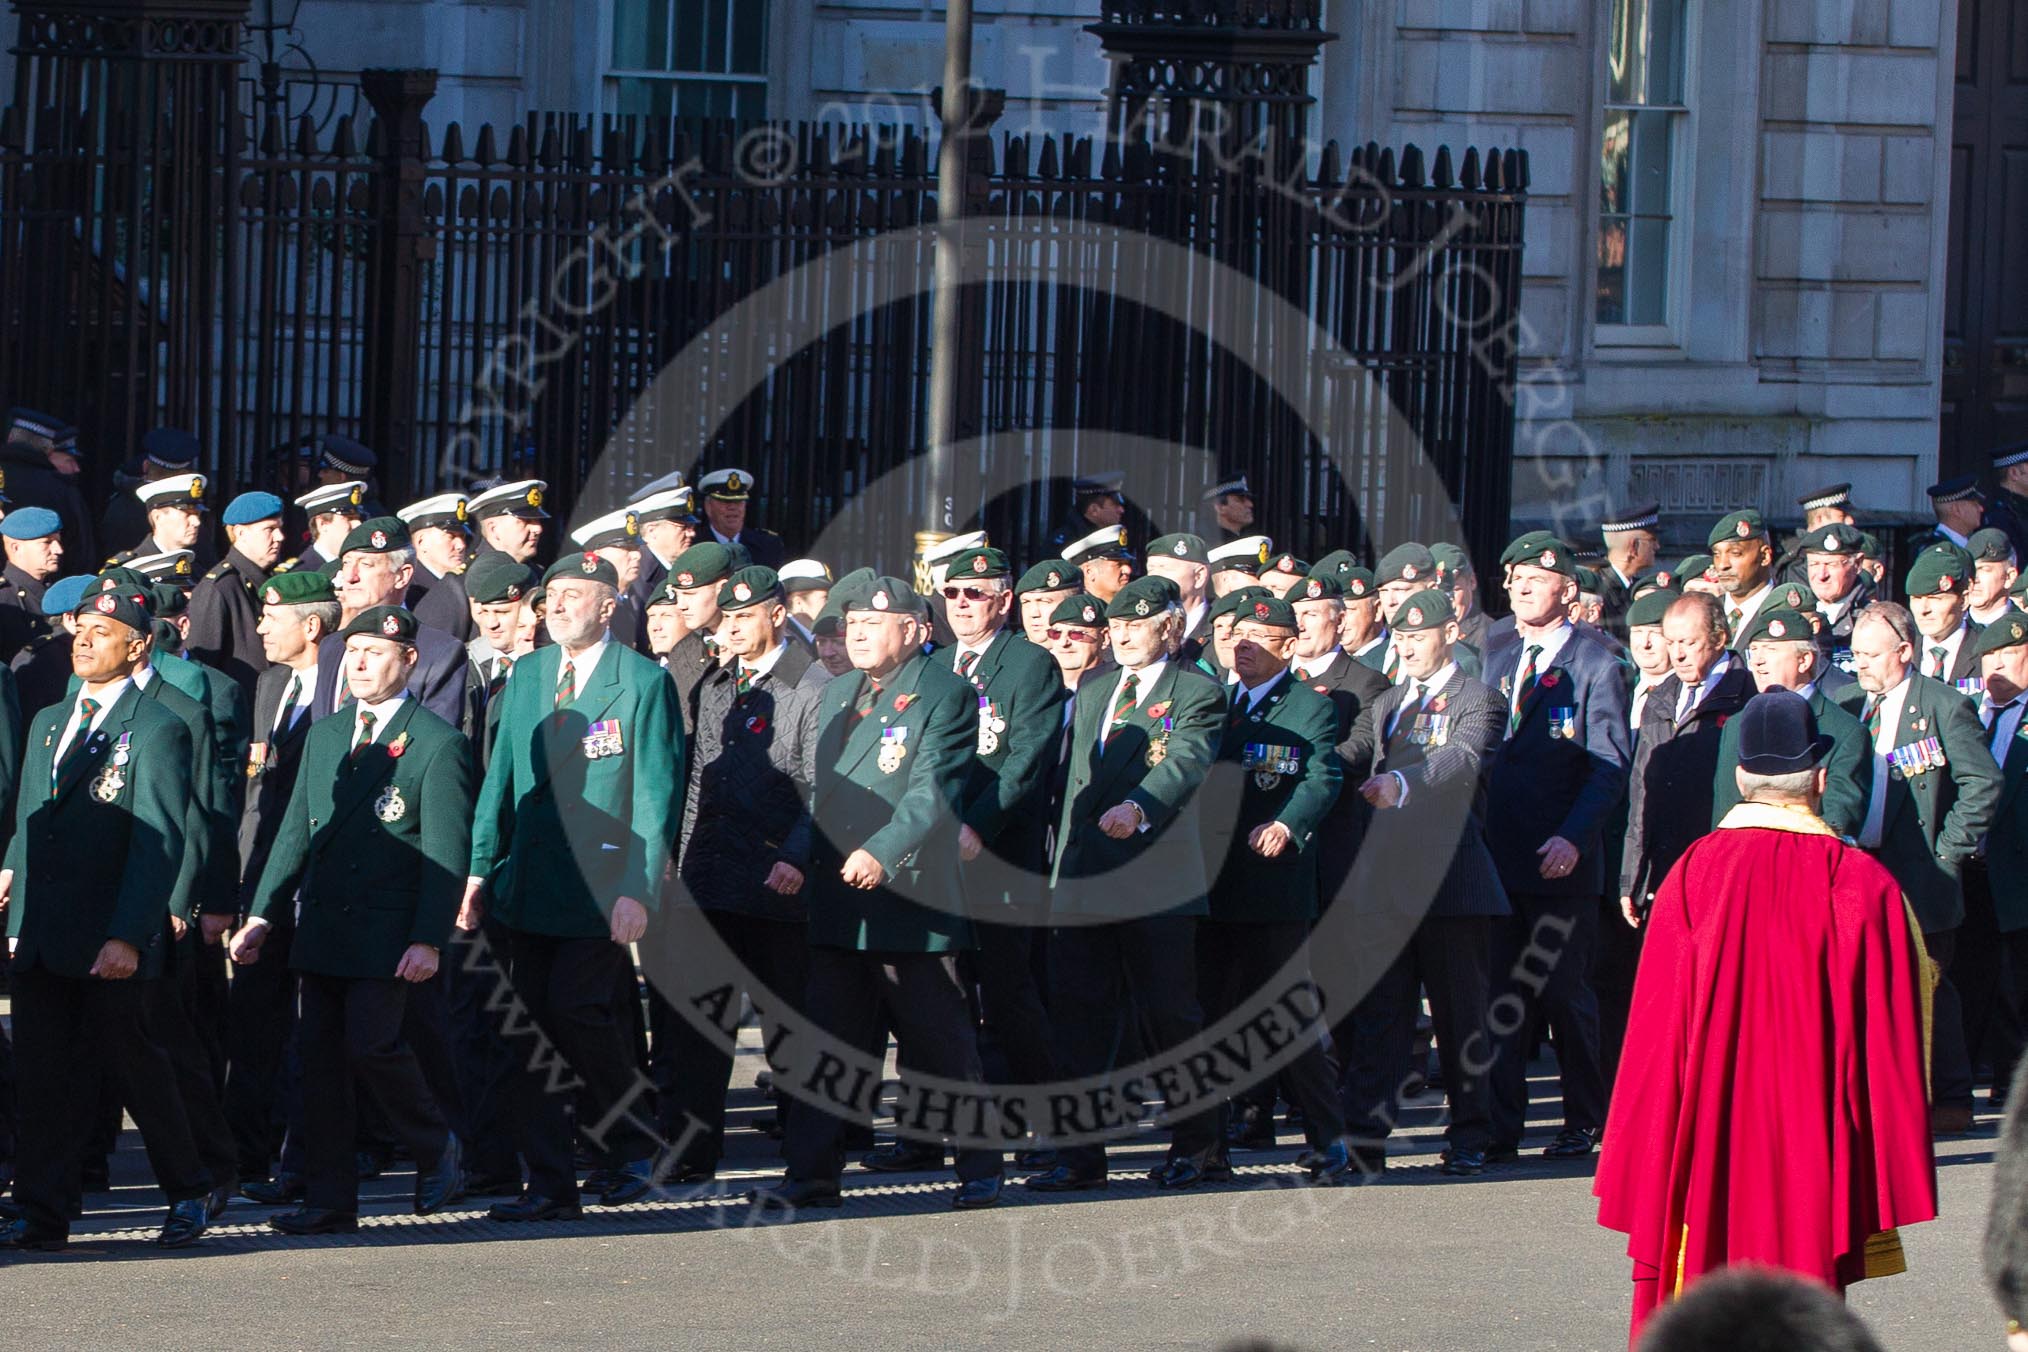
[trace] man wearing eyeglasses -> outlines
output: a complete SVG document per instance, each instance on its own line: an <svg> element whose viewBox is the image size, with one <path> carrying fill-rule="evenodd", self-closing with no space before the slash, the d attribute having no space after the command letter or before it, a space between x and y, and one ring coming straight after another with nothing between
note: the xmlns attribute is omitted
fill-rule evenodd
<svg viewBox="0 0 2028 1352"><path fill-rule="evenodd" d="M976 755L971 759L958 804L958 845L966 910L975 922L969 977L978 992L981 1021L1004 1064L989 1068L990 1082L1041 1085L1055 1079L1047 1016L1036 977L1036 947L1047 911L1047 803L1059 756L1061 713L1067 695L1050 655L1008 628L1013 601L1011 564L1000 550L979 545L949 557L940 591L954 642L938 648L928 659L969 683L977 693ZM939 1168L943 1161L942 1144L898 1141L869 1153L862 1162L875 1171Z"/></svg>
<svg viewBox="0 0 2028 1352"><path fill-rule="evenodd" d="M1062 683L1067 691L1074 693L1088 673L1101 671L1113 665L1110 653L1110 637L1103 617L1104 603L1091 594L1073 592L1058 603L1041 631L1044 646L1057 663ZM1072 712L1066 707L1062 715L1066 721Z"/></svg>

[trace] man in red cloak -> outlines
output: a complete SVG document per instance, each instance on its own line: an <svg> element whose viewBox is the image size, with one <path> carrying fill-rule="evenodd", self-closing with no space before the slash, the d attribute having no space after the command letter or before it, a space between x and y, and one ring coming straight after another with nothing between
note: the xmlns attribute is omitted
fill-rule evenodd
<svg viewBox="0 0 2028 1352"><path fill-rule="evenodd" d="M1806 699L1775 689L1757 696L1741 711L1739 781L1743 801L1681 857L1654 898L1633 997L1630 1025L1595 1183L1601 1225L1627 1234L1634 1281L1633 1330L1692 1281L1737 1263L1790 1269L1842 1291L1854 1281L1904 1270L1896 1228L1936 1216L1935 1179L1926 1090L1929 963L1913 916L1888 872L1819 818L1830 739L1819 735Z"/></svg>

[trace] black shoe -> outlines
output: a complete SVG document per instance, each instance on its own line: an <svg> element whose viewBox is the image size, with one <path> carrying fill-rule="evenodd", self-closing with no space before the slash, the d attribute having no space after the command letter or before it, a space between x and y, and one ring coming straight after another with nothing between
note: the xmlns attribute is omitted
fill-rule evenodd
<svg viewBox="0 0 2028 1352"><path fill-rule="evenodd" d="M14 1219L0 1225L0 1247L29 1251L48 1252L61 1251L67 1247L68 1235L58 1232L39 1232L31 1229L27 1221L23 1219Z"/></svg>
<svg viewBox="0 0 2028 1352"><path fill-rule="evenodd" d="M808 1208L839 1208L843 1202L838 1183L784 1178L749 1190L746 1199L756 1206L772 1206L791 1211Z"/></svg>
<svg viewBox="0 0 2028 1352"><path fill-rule="evenodd" d="M581 1186L582 1193L597 1195L605 1193L624 1181L624 1169L601 1166L587 1172Z"/></svg>
<svg viewBox="0 0 2028 1352"><path fill-rule="evenodd" d="M538 1222L556 1220L574 1220L582 1218L582 1208L579 1203L562 1201L530 1192L526 1192L514 1201L494 1205L487 1211L488 1219L511 1223Z"/></svg>
<svg viewBox="0 0 2028 1352"><path fill-rule="evenodd" d="M212 1190L204 1199L207 1223L215 1221L224 1213L231 1196L236 1189L232 1186L222 1186Z"/></svg>
<svg viewBox="0 0 2028 1352"><path fill-rule="evenodd" d="M1058 1164L1041 1173L1028 1178L1024 1182L1024 1187L1041 1192L1064 1192L1105 1189L1109 1184L1105 1173L1085 1174L1077 1172L1067 1165Z"/></svg>
<svg viewBox="0 0 2028 1352"><path fill-rule="evenodd" d="M1439 1170L1443 1175L1458 1177L1470 1177L1482 1174L1487 1166L1487 1152L1475 1150L1452 1149L1448 1152Z"/></svg>
<svg viewBox="0 0 2028 1352"><path fill-rule="evenodd" d="M429 1215L442 1209L458 1199L464 1192L462 1146L456 1134L447 1132L444 1147L436 1166L426 1173L418 1171L413 1207L415 1215Z"/></svg>
<svg viewBox="0 0 2028 1352"><path fill-rule="evenodd" d="M1208 1167L1188 1158L1175 1158L1148 1172L1149 1180L1157 1187L1164 1190L1186 1190L1214 1180ZM1230 1178L1230 1167L1225 1167L1225 1177Z"/></svg>
<svg viewBox="0 0 2028 1352"><path fill-rule="evenodd" d="M995 1205L1000 1201L1003 1187L1003 1178L996 1176L966 1181L961 1184L953 1200L953 1209L981 1209Z"/></svg>
<svg viewBox="0 0 2028 1352"><path fill-rule="evenodd" d="M1348 1170L1337 1179L1340 1184L1350 1186L1358 1186L1379 1182L1387 1168L1387 1157L1384 1148L1353 1148L1347 1150Z"/></svg>
<svg viewBox="0 0 2028 1352"><path fill-rule="evenodd" d="M172 1205L156 1241L158 1246L166 1248L184 1247L192 1243L203 1234L208 1225L205 1199L201 1197L177 1202Z"/></svg>
<svg viewBox="0 0 2028 1352"><path fill-rule="evenodd" d="M1494 1143L1478 1152L1487 1164L1502 1164L1515 1162L1521 1157L1518 1144ZM1448 1147L1441 1152L1440 1159L1448 1161L1454 1150Z"/></svg>
<svg viewBox="0 0 2028 1352"><path fill-rule="evenodd" d="M1058 1160L1057 1152L1050 1148L1036 1148L1015 1152L1013 1158L1016 1169L1022 1172L1041 1172L1055 1167Z"/></svg>
<svg viewBox="0 0 2028 1352"><path fill-rule="evenodd" d="M356 1213L305 1207L295 1211L281 1213L270 1217L267 1222L271 1228L285 1234L297 1236L356 1233L359 1224Z"/></svg>
<svg viewBox="0 0 2028 1352"><path fill-rule="evenodd" d="M1398 1098L1407 1099L1418 1097L1431 1090L1431 1083L1425 1075L1418 1073L1411 1073L1401 1086Z"/></svg>
<svg viewBox="0 0 2028 1352"><path fill-rule="evenodd" d="M371 1180L379 1178L385 1171L389 1162L387 1157L376 1151L368 1150L360 1150L355 1153L355 1162L357 1177L361 1180Z"/></svg>
<svg viewBox="0 0 2028 1352"><path fill-rule="evenodd" d="M1329 1185L1335 1184L1342 1180L1353 1167L1350 1151L1342 1141L1334 1141L1321 1151L1308 1151L1296 1162L1305 1169L1311 1182Z"/></svg>
<svg viewBox="0 0 2028 1352"><path fill-rule="evenodd" d="M0 1199L0 1223L7 1223L23 1219L24 1213L17 1204Z"/></svg>
<svg viewBox="0 0 2028 1352"><path fill-rule="evenodd" d="M897 1140L880 1146L864 1155L859 1163L869 1171L887 1173L941 1170L945 1164L946 1154L943 1145Z"/></svg>
<svg viewBox="0 0 2028 1352"><path fill-rule="evenodd" d="M1543 1152L1545 1159L1567 1159L1580 1158L1590 1155L1595 1148L1594 1138L1589 1131L1577 1129L1565 1129L1558 1134Z"/></svg>
<svg viewBox="0 0 2028 1352"><path fill-rule="evenodd" d="M240 1185L240 1196L261 1206L280 1206L301 1202L307 1194L307 1182L302 1176L281 1171L272 1178L247 1181Z"/></svg>
<svg viewBox="0 0 2028 1352"><path fill-rule="evenodd" d="M1228 1127L1223 1142L1230 1148L1253 1149L1274 1149L1277 1141L1272 1112L1249 1104L1242 1108Z"/></svg>
<svg viewBox="0 0 2028 1352"><path fill-rule="evenodd" d="M655 1160L649 1157L634 1161L613 1172L615 1176L609 1187L599 1193L595 1200L601 1206L621 1206L642 1200L656 1189Z"/></svg>
<svg viewBox="0 0 2028 1352"><path fill-rule="evenodd" d="M716 1177L716 1166L691 1163L680 1165L674 1170L666 1181L671 1186L695 1185L714 1181Z"/></svg>
<svg viewBox="0 0 2028 1352"><path fill-rule="evenodd" d="M524 1190L524 1182L519 1173L508 1173L467 1175L464 1184L464 1195L468 1197L483 1196L517 1196Z"/></svg>

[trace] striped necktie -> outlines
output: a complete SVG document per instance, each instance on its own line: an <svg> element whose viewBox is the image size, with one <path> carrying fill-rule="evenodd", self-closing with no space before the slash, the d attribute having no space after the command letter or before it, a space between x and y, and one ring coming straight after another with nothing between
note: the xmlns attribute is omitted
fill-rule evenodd
<svg viewBox="0 0 2028 1352"><path fill-rule="evenodd" d="M97 700L82 697L79 701L70 739L59 760L52 764L50 795L54 797L63 773L79 756L89 740L92 725L101 707Z"/></svg>
<svg viewBox="0 0 2028 1352"><path fill-rule="evenodd" d="M1383 674L1390 683L1398 683L1399 678L1398 674L1400 665L1398 654L1393 646L1390 638L1384 655Z"/></svg>
<svg viewBox="0 0 2028 1352"><path fill-rule="evenodd" d="M553 707L560 710L568 705L574 700L576 693L576 676L573 663L568 657L563 661Z"/></svg>
<svg viewBox="0 0 2028 1352"><path fill-rule="evenodd" d="M1945 671L1945 660L1949 652L1943 645L1930 646L1929 653L1931 668L1927 674L1936 679L1944 679Z"/></svg>
<svg viewBox="0 0 2028 1352"><path fill-rule="evenodd" d="M1517 732L1522 720L1522 707L1532 692L1537 676L1537 663L1542 652L1542 645L1532 643L1525 650L1523 663L1516 681L1513 707L1510 712L1509 737Z"/></svg>
<svg viewBox="0 0 2028 1352"><path fill-rule="evenodd" d="M976 651L966 651L959 657L956 667L956 673L967 680L971 680L978 665L980 654Z"/></svg>
<svg viewBox="0 0 2028 1352"><path fill-rule="evenodd" d="M358 716L354 741L351 750L355 757L362 748L373 743L376 715L369 710L362 710Z"/></svg>
<svg viewBox="0 0 2028 1352"><path fill-rule="evenodd" d="M1106 732L1105 741L1107 745L1127 726L1130 715L1137 706L1138 696L1138 675L1129 671L1122 684L1112 719Z"/></svg>
<svg viewBox="0 0 2028 1352"><path fill-rule="evenodd" d="M1863 719L1865 730L1870 741L1877 741L1882 721L1882 707L1884 696L1875 694L1867 701Z"/></svg>

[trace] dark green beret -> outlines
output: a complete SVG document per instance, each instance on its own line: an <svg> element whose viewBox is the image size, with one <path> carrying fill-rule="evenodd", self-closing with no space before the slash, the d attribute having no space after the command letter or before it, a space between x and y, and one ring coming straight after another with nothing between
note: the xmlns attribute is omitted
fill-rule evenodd
<svg viewBox="0 0 2028 1352"><path fill-rule="evenodd" d="M1340 573L1340 580L1344 595L1347 600L1363 600L1373 595L1377 590L1377 584L1373 572L1362 566L1354 566Z"/></svg>
<svg viewBox="0 0 2028 1352"><path fill-rule="evenodd" d="M1747 645L1759 640L1814 642L1816 632L1808 617L1797 609L1763 605L1746 628L1741 641Z"/></svg>
<svg viewBox="0 0 2028 1352"><path fill-rule="evenodd" d="M1627 613L1628 627L1660 626L1669 607L1680 598L1681 593L1665 588L1651 591L1633 601Z"/></svg>
<svg viewBox="0 0 2028 1352"><path fill-rule="evenodd" d="M95 585L72 610L75 615L98 614L125 624L141 636L151 635L152 617L144 587L114 582L111 586ZM99 580L102 585L106 580L103 574Z"/></svg>
<svg viewBox="0 0 2028 1352"><path fill-rule="evenodd" d="M1402 602L1391 621L1390 627L1397 632L1416 632L1440 627L1452 621L1455 617L1451 601L1443 591L1431 588L1413 593Z"/></svg>
<svg viewBox="0 0 2028 1352"><path fill-rule="evenodd" d="M850 588L839 586L846 594L842 607L842 613L870 612L918 617L926 613L928 604L906 581L892 576L876 576L863 581L855 580Z"/></svg>
<svg viewBox="0 0 2028 1352"><path fill-rule="evenodd" d="M743 547L725 545L712 540L692 546L678 555L669 568L669 575L679 587L687 590L721 583L736 570L750 561Z"/></svg>
<svg viewBox="0 0 2028 1352"><path fill-rule="evenodd" d="M158 618L169 617L188 611L188 595L177 584L166 582L156 582L151 585L149 596L151 613Z"/></svg>
<svg viewBox="0 0 2028 1352"><path fill-rule="evenodd" d="M1249 606L1243 607L1235 613L1235 623L1254 623L1292 632L1297 630L1298 624L1293 607L1287 600L1271 596L1255 598Z"/></svg>
<svg viewBox="0 0 2028 1352"><path fill-rule="evenodd" d="M1469 555L1462 547L1454 543L1446 541L1430 545L1430 552L1436 563L1440 576L1446 584L1454 582L1457 577L1474 575Z"/></svg>
<svg viewBox="0 0 2028 1352"><path fill-rule="evenodd" d="M961 551L950 558L946 565L946 579L954 581L961 577L983 579L1011 577L1012 568L1005 554L997 548L983 546Z"/></svg>
<svg viewBox="0 0 2028 1352"><path fill-rule="evenodd" d="M1726 515L1713 527L1707 538L1707 546L1714 548L1723 541L1732 540L1768 539L1766 528L1760 513L1750 508Z"/></svg>
<svg viewBox="0 0 2028 1352"><path fill-rule="evenodd" d="M2009 562L2014 560L2013 544L2005 531L1998 528L1986 527L1975 532L1969 537L1968 546L1974 562Z"/></svg>
<svg viewBox="0 0 2028 1352"><path fill-rule="evenodd" d="M1148 549L1148 557L1163 556L1178 558L1197 564L1207 564L1206 543L1202 537L1189 533L1175 533L1161 536L1150 542Z"/></svg>
<svg viewBox="0 0 2028 1352"><path fill-rule="evenodd" d="M151 630L154 641L161 648L173 650L182 643L182 636L176 625L169 619L158 618L152 621Z"/></svg>
<svg viewBox="0 0 2028 1352"><path fill-rule="evenodd" d="M774 569L757 565L751 565L735 571L723 584L717 601L721 610L732 611L785 600L786 594Z"/></svg>
<svg viewBox="0 0 2028 1352"><path fill-rule="evenodd" d="M1177 594L1174 584L1165 579L1153 577L1143 577L1134 580L1121 588L1107 607L1106 614L1108 620L1118 618L1132 620L1158 614L1175 603Z"/></svg>
<svg viewBox="0 0 2028 1352"><path fill-rule="evenodd" d="M1105 603L1091 594L1078 592L1059 602L1048 618L1050 624L1073 624L1097 627L1103 626Z"/></svg>
<svg viewBox="0 0 2028 1352"><path fill-rule="evenodd" d="M2010 597L2018 601L2028 596L2028 571L2024 571L2010 588L2008 593Z"/></svg>
<svg viewBox="0 0 2028 1352"><path fill-rule="evenodd" d="M1707 554L1694 554L1684 558L1676 570L1677 586L1685 586L1690 582L1703 578L1713 565L1713 558Z"/></svg>
<svg viewBox="0 0 2028 1352"><path fill-rule="evenodd" d="M1327 575L1338 577L1342 582L1344 574L1359 565L1358 558L1348 550L1330 550L1310 567L1311 575Z"/></svg>
<svg viewBox="0 0 2028 1352"><path fill-rule="evenodd" d="M368 519L352 529L346 536L340 550L340 556L353 552L386 553L411 547L411 541L408 526L396 516L383 516Z"/></svg>
<svg viewBox="0 0 2028 1352"><path fill-rule="evenodd" d="M140 572L122 565L105 569L100 573L90 589L94 592L116 588L131 588L144 591L152 585L152 580Z"/></svg>
<svg viewBox="0 0 2028 1352"><path fill-rule="evenodd" d="M1982 656L1988 653L2028 642L2028 616L2012 609L2007 613L1984 627L1977 636L1974 654Z"/></svg>
<svg viewBox="0 0 2028 1352"><path fill-rule="evenodd" d="M1503 552L1501 562L1503 567L1526 566L1543 569L1574 579L1578 577L1578 567L1568 545L1549 531L1531 531L1512 541Z"/></svg>
<svg viewBox="0 0 2028 1352"><path fill-rule="evenodd" d="M1283 593L1283 599L1292 604L1307 601L1325 600L1338 601L1344 598L1344 588L1336 575L1319 575L1314 573L1309 577L1297 582Z"/></svg>
<svg viewBox="0 0 2028 1352"><path fill-rule="evenodd" d="M1842 556L1857 556L1862 553L1863 535L1857 528L1842 522L1833 522L1807 533L1802 542L1805 555L1818 553Z"/></svg>
<svg viewBox="0 0 2028 1352"><path fill-rule="evenodd" d="M276 573L263 583L259 595L263 603L269 605L317 604L336 601L336 594L330 578L317 570Z"/></svg>
<svg viewBox="0 0 2028 1352"><path fill-rule="evenodd" d="M1575 577L1581 594L1588 593L1595 596L1600 594L1601 584L1598 572L1590 567L1580 566L1575 569Z"/></svg>
<svg viewBox="0 0 2028 1352"><path fill-rule="evenodd" d="M1637 599L1644 594L1659 589L1674 591L1678 589L1677 575L1671 570L1664 568L1657 568L1643 572L1635 577L1630 588L1630 595Z"/></svg>
<svg viewBox="0 0 2028 1352"><path fill-rule="evenodd" d="M1310 569L1310 564L1287 551L1274 556L1264 570L1262 576L1277 574L1285 578L1301 578L1307 576Z"/></svg>
<svg viewBox="0 0 2028 1352"><path fill-rule="evenodd" d="M371 637L388 639L410 646L415 644L418 625L413 613L400 606L379 606L366 609L340 630L340 637L344 639L363 634Z"/></svg>
<svg viewBox="0 0 2028 1352"><path fill-rule="evenodd" d="M1048 559L1037 563L1024 572L1016 582L1014 589L1016 597L1035 591L1050 591L1082 588L1080 571L1063 559Z"/></svg>
<svg viewBox="0 0 2028 1352"><path fill-rule="evenodd" d="M1803 613L1806 617L1816 613L1816 599L1807 587L1794 583L1782 583L1776 585L1760 609L1785 609Z"/></svg>
<svg viewBox="0 0 2028 1352"><path fill-rule="evenodd" d="M666 578L648 594L643 609L666 605L675 605L679 600L681 590L670 580Z"/></svg>
<svg viewBox="0 0 2028 1352"><path fill-rule="evenodd" d="M1250 585L1235 590L1213 601L1207 611L1207 621L1234 615L1250 607L1253 601L1273 594L1268 588L1257 585Z"/></svg>
<svg viewBox="0 0 2028 1352"><path fill-rule="evenodd" d="M1875 560L1884 560L1884 553L1883 548L1877 536L1869 532L1861 532L1861 551L1864 558Z"/></svg>
<svg viewBox="0 0 2028 1352"><path fill-rule="evenodd" d="M1431 582L1435 580L1436 567L1434 558L1426 547L1415 543L1407 543L1396 547L1383 556L1374 572L1376 585L1385 585L1396 582Z"/></svg>
<svg viewBox="0 0 2028 1352"><path fill-rule="evenodd" d="M565 578L576 578L598 582L618 588L617 571L611 562L591 551L563 556L551 565L543 576L542 583L545 590L552 583Z"/></svg>
<svg viewBox="0 0 2028 1352"><path fill-rule="evenodd" d="M521 601L535 584L534 569L501 552L488 550L481 553L464 575L464 582L468 598L472 601L484 605Z"/></svg>
<svg viewBox="0 0 2028 1352"><path fill-rule="evenodd" d="M1973 573L1972 555L1951 542L1941 541L1926 548L1917 556L1906 577L1904 591L1910 597L1963 592Z"/></svg>

